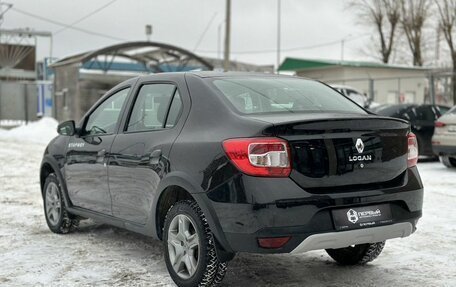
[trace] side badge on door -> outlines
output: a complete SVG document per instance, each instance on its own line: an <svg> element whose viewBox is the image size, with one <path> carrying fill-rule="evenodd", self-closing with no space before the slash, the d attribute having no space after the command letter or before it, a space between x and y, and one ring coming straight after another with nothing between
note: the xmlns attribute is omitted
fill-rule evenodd
<svg viewBox="0 0 456 287"><path fill-rule="evenodd" d="M68 148L83 148L85 145L86 144L82 142L80 143L70 143L68 144Z"/></svg>

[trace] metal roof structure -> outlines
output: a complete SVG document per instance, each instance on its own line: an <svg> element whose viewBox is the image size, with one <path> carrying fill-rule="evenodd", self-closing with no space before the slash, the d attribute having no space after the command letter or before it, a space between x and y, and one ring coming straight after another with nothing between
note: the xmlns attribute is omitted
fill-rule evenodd
<svg viewBox="0 0 456 287"><path fill-rule="evenodd" d="M428 69L421 67L415 67L395 65L380 63L376 62L358 61L347 61L331 60L309 59L289 58L287 57L282 63L279 68L280 71L297 71L309 69L322 68L338 66L347 67L373 68L388 68L401 69L424 70Z"/></svg>
<svg viewBox="0 0 456 287"><path fill-rule="evenodd" d="M105 72L112 71L127 71L152 73L185 71L198 70L212 70L213 66L206 60L189 51L179 47L167 44L156 42L141 41L139 42L127 42L106 47L96 50L78 54L61 59L49 66L53 68L76 65L80 65L82 69L101 70Z"/></svg>

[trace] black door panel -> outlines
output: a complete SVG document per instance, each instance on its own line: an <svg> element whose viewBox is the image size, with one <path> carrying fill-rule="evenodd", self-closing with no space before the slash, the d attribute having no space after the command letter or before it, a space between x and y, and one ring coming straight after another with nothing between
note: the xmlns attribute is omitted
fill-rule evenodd
<svg viewBox="0 0 456 287"><path fill-rule="evenodd" d="M113 216L140 224L145 224L150 214L152 202L156 195L161 178L169 171L169 162L168 157L172 144L178 135L179 129L176 125L182 110L182 101L176 85L168 83L147 83L140 86L129 117L126 121L124 132L119 133L115 139L112 148L108 168L110 193L112 197Z"/></svg>
<svg viewBox="0 0 456 287"><path fill-rule="evenodd" d="M112 214L111 205L111 198L108 183L107 165L109 154L121 116L129 92L129 88L121 88L95 107L86 118L79 134L70 138L66 155L65 173L69 196L74 206L80 207L110 215Z"/></svg>
<svg viewBox="0 0 456 287"><path fill-rule="evenodd" d="M108 187L107 174L107 150L109 150L115 135L105 135L107 136L94 137L74 138L70 139L67 152L67 162L65 168L66 180L69 196L74 206L80 207L107 214L111 214L111 200Z"/></svg>
<svg viewBox="0 0 456 287"><path fill-rule="evenodd" d="M168 156L172 142L177 135L173 131L168 130L129 134L118 134L113 145L108 167L110 192L112 196L112 207L114 216L140 224L145 224L150 212L151 205L153 200L156 195L156 190L161 179L169 168Z"/></svg>

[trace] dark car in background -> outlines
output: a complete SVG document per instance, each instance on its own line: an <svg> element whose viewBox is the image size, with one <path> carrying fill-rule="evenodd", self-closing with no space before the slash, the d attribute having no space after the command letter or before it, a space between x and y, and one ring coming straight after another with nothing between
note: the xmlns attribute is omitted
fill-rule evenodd
<svg viewBox="0 0 456 287"><path fill-rule="evenodd" d="M112 89L94 105L76 126L74 120L61 123L58 128L59 135L46 148L40 174L45 217L50 230L56 233L69 233L81 218L89 218L150 236L163 241L165 262L171 277L178 286L217 286L224 277L228 262L238 252L263 253L298 253L324 248L333 259L343 265L367 264L381 253L386 240L408 236L413 233L422 214L423 187L417 167L418 152L415 138L407 121L371 114L328 86L315 81L287 76L219 73L163 73L128 80Z"/></svg>
<svg viewBox="0 0 456 287"><path fill-rule="evenodd" d="M412 132L416 135L418 143L419 153L420 156L424 156L435 157L432 147L432 137L434 133L435 125L435 121L450 109L449 107L438 105L432 105L426 104L422 105L410 104L397 104L395 105L382 105L370 110L374 113L379 115L397 118L406 120L410 122Z"/></svg>

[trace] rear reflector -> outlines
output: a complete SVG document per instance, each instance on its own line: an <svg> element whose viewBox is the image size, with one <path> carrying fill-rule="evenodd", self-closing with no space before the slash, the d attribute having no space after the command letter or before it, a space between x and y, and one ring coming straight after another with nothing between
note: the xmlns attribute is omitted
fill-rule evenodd
<svg viewBox="0 0 456 287"><path fill-rule="evenodd" d="M418 151L418 145L416 137L413 133L409 133L408 138L408 167L412 167L416 165L417 164L419 152Z"/></svg>
<svg viewBox="0 0 456 287"><path fill-rule="evenodd" d="M228 139L223 142L223 147L228 157L240 171L248 175L268 177L288 177L291 171L290 156L290 149L287 141L279 138L268 138L244 138Z"/></svg>
<svg viewBox="0 0 456 287"><path fill-rule="evenodd" d="M276 249L284 246L291 238L292 237L277 237L275 238L258 238L258 243L260 247L270 249Z"/></svg>
<svg viewBox="0 0 456 287"><path fill-rule="evenodd" d="M442 122L436 121L435 123L435 127L445 127L446 125L446 124Z"/></svg>

